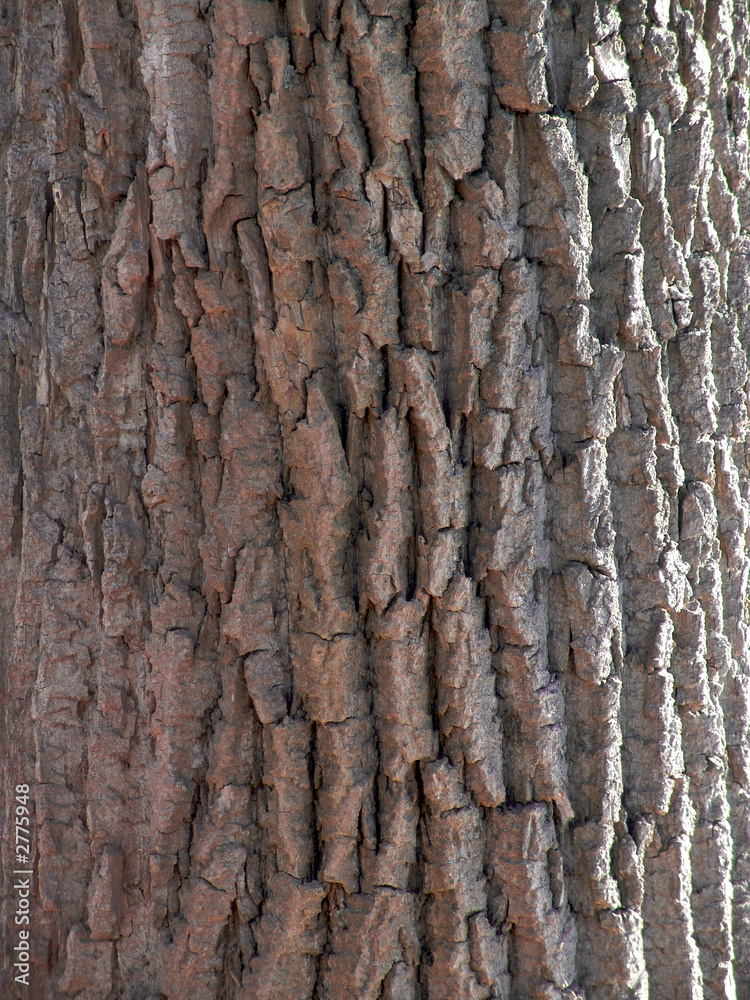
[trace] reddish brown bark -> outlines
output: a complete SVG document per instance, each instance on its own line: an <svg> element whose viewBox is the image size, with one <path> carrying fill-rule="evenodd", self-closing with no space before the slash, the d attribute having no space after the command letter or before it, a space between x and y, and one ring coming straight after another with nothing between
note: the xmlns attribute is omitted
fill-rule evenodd
<svg viewBox="0 0 750 1000"><path fill-rule="evenodd" d="M748 15L745 0L416 0L11 0L0 6L0 632L3 786L2 868L3 996L87 1000L584 1000L750 998L750 661L748 657ZM13 837L30 786L30 924L16 924L24 888ZM16 981L18 950L29 928L29 987Z"/></svg>

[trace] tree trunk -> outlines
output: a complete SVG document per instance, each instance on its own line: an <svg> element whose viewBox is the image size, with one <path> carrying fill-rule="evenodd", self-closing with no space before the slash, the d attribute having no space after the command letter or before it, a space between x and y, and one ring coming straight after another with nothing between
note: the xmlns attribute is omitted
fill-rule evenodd
<svg viewBox="0 0 750 1000"><path fill-rule="evenodd" d="M0 6L0 387L0 633L4 820L2 830L3 997L51 1000L725 1000L750 998L750 720L747 350L750 346L749 35L747 0L67 0L8 0Z"/></svg>

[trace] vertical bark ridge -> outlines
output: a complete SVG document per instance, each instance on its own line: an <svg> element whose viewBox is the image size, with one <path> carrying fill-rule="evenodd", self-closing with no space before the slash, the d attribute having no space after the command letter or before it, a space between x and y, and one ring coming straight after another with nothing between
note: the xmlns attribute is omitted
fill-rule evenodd
<svg viewBox="0 0 750 1000"><path fill-rule="evenodd" d="M14 0L0 25L0 225L0 512L3 800L9 829L17 783L34 787L33 988L38 996L245 998L589 1000L743 997L750 987L747 557L748 26L745 0L620 1L314 0ZM12 949L11 846L3 840L4 956Z"/></svg>

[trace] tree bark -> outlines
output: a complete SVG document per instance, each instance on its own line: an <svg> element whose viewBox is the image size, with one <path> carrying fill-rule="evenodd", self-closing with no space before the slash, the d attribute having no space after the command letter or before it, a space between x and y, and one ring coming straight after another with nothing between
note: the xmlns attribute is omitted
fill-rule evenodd
<svg viewBox="0 0 750 1000"><path fill-rule="evenodd" d="M749 270L748 131L750 52L747 0L8 0L0 6L0 631L3 787L2 867L3 997L90 1000L749 1000L750 990L750 665L747 603Z"/></svg>

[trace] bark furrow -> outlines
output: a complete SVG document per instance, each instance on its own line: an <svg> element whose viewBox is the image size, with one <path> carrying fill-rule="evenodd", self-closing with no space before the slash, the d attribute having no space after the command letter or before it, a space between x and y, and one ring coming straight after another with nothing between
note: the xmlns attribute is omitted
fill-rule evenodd
<svg viewBox="0 0 750 1000"><path fill-rule="evenodd" d="M750 11L745 0L11 0L0 8L0 588L3 997L145 1000L750 1000L750 465L748 395L750 336ZM17 976L17 785L31 788L29 988Z"/></svg>

